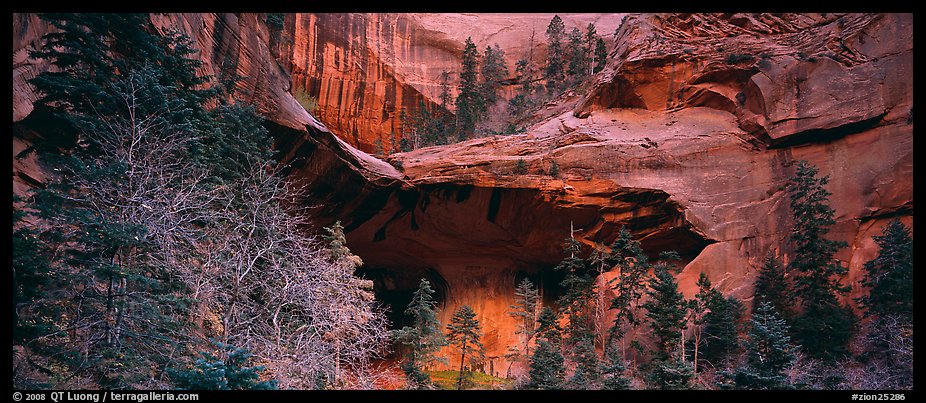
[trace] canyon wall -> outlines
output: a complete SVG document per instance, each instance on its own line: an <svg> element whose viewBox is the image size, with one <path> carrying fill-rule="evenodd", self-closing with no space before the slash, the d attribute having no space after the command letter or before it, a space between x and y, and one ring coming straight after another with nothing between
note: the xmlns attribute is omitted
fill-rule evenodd
<svg viewBox="0 0 926 403"><path fill-rule="evenodd" d="M378 14L350 13L338 14L301 13L286 17L283 31L280 35L289 46L281 46L278 57L287 68L291 69L293 85L317 99L316 116L342 139L366 152L373 152L378 139L387 153L392 151L402 137L400 116L403 110L409 114L423 103L435 106L440 92L439 77L443 71L451 72L454 98L459 77L462 50L467 37L471 37L480 53L488 46L499 45L505 52L506 63L513 79L517 60L530 54L537 67L541 66L546 54L546 28L554 14L454 14L386 13ZM584 31L588 23L594 23L599 34L610 44L624 14L561 14L567 30L577 27Z"/></svg>
<svg viewBox="0 0 926 403"><path fill-rule="evenodd" d="M423 276L437 285L443 323L463 303L473 306L483 327L487 371L501 376L521 370L503 356L517 340L515 320L508 315L516 282L527 276L542 287L547 304L559 293L557 274L550 269L561 259L561 241L571 234L588 246L608 245L625 225L652 255L671 248L682 253L684 268L677 280L689 298L702 271L725 293L750 302L756 269L767 254L789 260L790 214L785 186L793 172L792 161L806 159L828 176L837 222L829 236L851 244L836 255L849 267L847 303L860 294L861 266L878 252L872 238L894 217L912 226L913 206L913 19L911 14L713 14L631 15L618 30L607 65L587 90L569 93L536 112L537 119L524 134L483 138L391 155L387 163L361 152L384 134L396 133L398 112L410 102L434 99L439 71L460 64L456 58L467 34L482 48L488 43L521 43L534 25L540 42L549 16L495 17L480 15L290 15L283 26L295 34L293 44L275 45L260 15L152 15L154 26L179 28L196 39L206 74L237 71L245 77L241 92L264 113L292 178L309 189L314 220L321 226L340 219L345 225L349 247L363 259L382 299L393 304L393 318L398 322L409 294ZM42 182L42 168L33 160L14 157L35 135L45 135L31 106L35 98L25 80L48 66L23 54L47 28L32 15L13 15L14 193ZM289 71L296 87L304 86L319 97L321 124L291 97ZM609 39L608 18L588 16ZM515 172L518 159L525 161L528 173ZM553 160L559 167L559 178L548 175ZM508 52L510 66L524 48ZM450 368L460 364L449 348Z"/></svg>

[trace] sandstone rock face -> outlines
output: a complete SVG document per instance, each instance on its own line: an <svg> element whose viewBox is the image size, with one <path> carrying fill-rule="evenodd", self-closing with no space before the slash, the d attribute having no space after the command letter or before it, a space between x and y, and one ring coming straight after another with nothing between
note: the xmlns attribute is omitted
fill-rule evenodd
<svg viewBox="0 0 926 403"><path fill-rule="evenodd" d="M300 32L292 46L269 47L268 31L257 15L152 15L155 26L180 28L200 42L208 74L237 71L247 78L241 88L266 116L294 181L307 187L318 225L343 220L350 249L361 256L381 298L393 304L397 323L410 292L424 276L437 286L444 324L459 305L472 305L482 325L487 353L486 371L502 376L522 370L503 357L517 339L515 322L508 314L516 283L527 276L540 286L548 305L559 295L559 276L550 269L561 259L560 241L571 234L588 246L608 245L625 225L653 256L670 248L682 252L684 268L677 280L689 298L702 271L725 293L750 302L755 273L767 253L789 260L790 211L784 186L793 172L792 161L806 159L831 178L828 186L838 222L829 235L851 244L837 255L849 267L847 303L861 292L862 265L878 252L872 238L893 217L913 225L912 14L806 14L631 15L617 33L608 65L587 91L569 93L539 111L526 134L492 137L391 155L387 164L356 149L348 143L369 147L377 133L393 133L398 112L410 101L435 98L437 72L454 65L464 36L472 34L480 48L508 35L523 39L524 26L537 25L538 42L550 17L528 17L505 30L483 15L458 15L457 19L411 15L300 15L287 17L287 28ZM28 145L26 133L37 130L30 118L30 89L18 79L47 67L17 55L45 31L31 15L14 15L14 154ZM323 101L319 114L331 131L303 110L288 93L287 69L292 71L295 86L305 85ZM41 182L42 170L36 163L14 159L14 191L18 174ZM268 54L288 50L294 55L280 66ZM526 174L514 173L519 158L529 167ZM560 168L557 179L547 174L554 160ZM457 355L447 348L451 368L459 365ZM610 32L601 18L597 24L602 35Z"/></svg>
<svg viewBox="0 0 926 403"><path fill-rule="evenodd" d="M321 14L306 13L287 18L284 35L292 40L292 46L281 47L279 57L292 72L293 86L304 89L318 100L317 116L338 136L364 151L372 152L377 139L388 153L392 151L401 138L401 111L409 113L418 107L420 102L436 105L439 94L439 76L444 71L459 73L463 46L466 38L471 36L480 53L488 46L499 45L505 52L509 71L513 75L516 61L532 52L534 62L540 67L545 56L545 31L553 14ZM623 14L562 14L567 30L575 26L583 30L590 23L594 23L599 34L612 44L612 34L621 22ZM459 75L453 74L452 79L455 84Z"/></svg>
<svg viewBox="0 0 926 403"><path fill-rule="evenodd" d="M516 274L541 276L560 259L557 241L568 236L570 223L584 244L609 245L619 227L626 224L652 254L668 249L680 250L688 259L678 279L685 296L694 296L698 274L704 271L723 292L750 301L755 274L766 254L789 260L790 210L784 188L794 169L788 163L805 158L830 177L831 204L839 220L829 235L852 245L837 255L850 269L845 281L854 288L844 301L860 295L861 266L877 252L871 239L891 217L912 222L912 18L908 15L873 15L786 16L674 15L633 16L618 33L618 42L609 65L589 93L563 98L561 107L549 107L525 134L481 139L394 155L418 194L398 192L384 204L383 211L356 227L348 239L370 265L401 267L419 265L435 268L450 284L444 316L461 304L477 305L488 334L499 335L498 345L514 343L514 320L499 313L512 303ZM502 349L489 349L490 364L499 375L506 366ZM518 159L524 159L529 171L526 176L513 173ZM561 178L544 175L555 159ZM507 293L498 289L497 282L508 283ZM485 276L497 272L495 282Z"/></svg>

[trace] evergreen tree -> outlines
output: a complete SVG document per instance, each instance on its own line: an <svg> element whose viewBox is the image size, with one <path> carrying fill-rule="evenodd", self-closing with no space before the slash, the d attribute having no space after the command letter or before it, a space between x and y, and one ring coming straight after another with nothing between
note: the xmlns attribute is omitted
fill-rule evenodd
<svg viewBox="0 0 926 403"><path fill-rule="evenodd" d="M556 161L554 160L553 160L550 167L549 174L551 176L555 178L559 178L559 167Z"/></svg>
<svg viewBox="0 0 926 403"><path fill-rule="evenodd" d="M692 328L693 339L691 341L693 345L693 372L697 375L698 362L701 357L699 355L700 349L704 340L704 328L710 311L708 306L712 300L718 298L719 292L714 289L706 274L701 272L697 283L698 291L693 300L688 301L690 306L689 315L689 322Z"/></svg>
<svg viewBox="0 0 926 403"><path fill-rule="evenodd" d="M215 356L206 352L201 353L202 357L197 359L191 368L169 370L178 388L184 390L268 390L277 389L275 380L260 381L260 373L264 371L264 366L246 366L251 356L246 349L218 343L222 356Z"/></svg>
<svg viewBox="0 0 926 403"><path fill-rule="evenodd" d="M547 53L548 57L546 67L544 71L544 78L547 82L547 88L549 93L553 93L562 89L564 77L565 77L563 40L565 33L565 27L561 18L557 15L553 17L547 28L546 33L548 40L548 46Z"/></svg>
<svg viewBox="0 0 926 403"><path fill-rule="evenodd" d="M647 288L648 273L651 266L648 257L644 252L638 240L633 240L630 233L626 227L622 227L615 242L611 246L611 252L607 263L620 271L614 289L616 295L611 302L610 308L615 311L615 318L609 333L609 340L619 339L623 340L624 334L641 322L636 314L639 302Z"/></svg>
<svg viewBox="0 0 926 403"><path fill-rule="evenodd" d="M882 231L882 235L872 237L879 247L879 252L876 258L868 262L864 266L867 274L862 284L870 289L869 294L858 299L866 309L866 315L881 317L895 316L912 324L913 302L913 243L909 228L898 220L892 220Z"/></svg>
<svg viewBox="0 0 926 403"><path fill-rule="evenodd" d="M52 288L57 286L55 273L51 265L50 258L53 254L42 239L37 231L21 223L26 213L14 206L13 214L12 249L12 298L13 335L14 345L45 334L53 334L59 329L53 318L61 313L53 305L47 303L46 293ZM35 319L20 321L20 310L28 310L24 316ZM32 315L32 312L45 311L45 315ZM14 195L14 203L21 200Z"/></svg>
<svg viewBox="0 0 926 403"><path fill-rule="evenodd" d="M466 140L470 135L474 133L476 124L485 110L485 103L481 93L477 79L479 55L475 45L472 41L471 37L468 37L465 43L462 55L462 64L460 76L459 94L456 100L457 125L456 126L459 141Z"/></svg>
<svg viewBox="0 0 926 403"><path fill-rule="evenodd" d="M448 110L453 100L450 90L450 86L451 80L449 71L443 71L439 78L440 88L440 92L439 96L441 109L444 111Z"/></svg>
<svg viewBox="0 0 926 403"><path fill-rule="evenodd" d="M764 300L769 302L782 317L786 319L791 317L793 298L789 289L785 274L784 268L779 261L769 254L765 259L756 279L755 286L755 294L756 300Z"/></svg>
<svg viewBox="0 0 926 403"><path fill-rule="evenodd" d="M589 76L593 73L592 69L594 68L595 56L596 39L600 38L597 33L596 27L593 23L589 23L586 29L584 36L583 50L585 59L586 59L585 63L586 70L584 74L585 76Z"/></svg>
<svg viewBox="0 0 926 403"><path fill-rule="evenodd" d="M593 69L593 73L597 73L603 70L606 65L607 59L607 49L606 44L603 38L599 37L596 40L594 53L594 57L595 61Z"/></svg>
<svg viewBox="0 0 926 403"><path fill-rule="evenodd" d="M530 360L529 381L528 387L533 389L550 390L564 389L565 385L565 367L564 358L560 352L561 348L561 333L556 316L550 307L544 307L538 316L537 337L537 345Z"/></svg>
<svg viewBox="0 0 926 403"><path fill-rule="evenodd" d="M655 360L650 364L652 368L647 380L656 388L662 390L684 390L690 388L690 381L694 375L692 367L680 359L677 354L673 354L673 356Z"/></svg>
<svg viewBox="0 0 926 403"><path fill-rule="evenodd" d="M603 383L602 388L605 390L626 390L630 389L630 380L623 375L626 368L622 355L616 344L612 342L607 344L605 350L605 361L602 367L602 373Z"/></svg>
<svg viewBox="0 0 926 403"><path fill-rule="evenodd" d="M687 313L687 305L683 296L678 290L677 284L667 264L661 262L654 267L654 275L649 285L650 289L647 291L648 299L643 305L647 312L646 316L651 320L650 325L657 342L657 349L654 355L660 360L667 360L677 348ZM675 368L669 363L670 367Z"/></svg>
<svg viewBox="0 0 926 403"><path fill-rule="evenodd" d="M401 366L409 383L418 389L431 389L433 385L430 376L422 369L433 361L446 361L434 356L440 349L448 344L446 338L440 329L440 322L437 316L437 302L433 297L434 291L426 279L422 279L409 305L405 311L405 315L412 319L412 326L406 326L393 332L395 339L408 349L404 361Z"/></svg>
<svg viewBox="0 0 926 403"><path fill-rule="evenodd" d="M519 158L516 163L514 168L513 171L514 174L521 174L519 175L527 174L527 166L525 161L521 158Z"/></svg>
<svg viewBox="0 0 926 403"><path fill-rule="evenodd" d="M462 389L465 375L464 366L468 355L471 366L483 360L484 348L481 342L481 331L479 322L475 317L475 313L468 305L464 305L456 310L447 326L448 333L447 338L450 344L458 348L461 354L460 372L458 382L458 389Z"/></svg>
<svg viewBox="0 0 926 403"><path fill-rule="evenodd" d="M494 47L487 46L483 55L483 62L481 67L482 83L482 98L487 106L494 105L498 99L497 93L503 81L508 78L509 73L504 58L504 52L497 43Z"/></svg>
<svg viewBox="0 0 926 403"><path fill-rule="evenodd" d="M581 246L575 238L571 237L565 240L564 252L564 258L554 269L564 273L564 278L560 284L564 291L558 300L562 313L567 317L568 321L565 343L569 350L574 350L588 338L592 338L589 342L593 342L593 336L590 312L591 304L594 299L593 286L593 279L585 261L581 256ZM573 355L578 357L577 351L573 351Z"/></svg>
<svg viewBox="0 0 926 403"><path fill-rule="evenodd" d="M574 27L568 35L568 66L567 73L571 84L576 84L582 81L588 75L588 60L585 43L582 33L578 28Z"/></svg>
<svg viewBox="0 0 926 403"><path fill-rule="evenodd" d="M518 285L515 290L515 304L510 306L509 315L513 317L518 322L516 333L520 336L519 347L512 353L516 357L530 357L530 344L536 334L538 314L538 308L540 304L540 297L539 292L528 278L524 278Z"/></svg>
<svg viewBox="0 0 926 403"><path fill-rule="evenodd" d="M568 383L569 389L582 390L598 389L600 387L602 370L599 358L595 349L593 335L587 333L577 340L573 349L573 360L576 364L576 369Z"/></svg>
<svg viewBox="0 0 926 403"><path fill-rule="evenodd" d="M718 365L725 359L734 356L738 349L739 336L738 331L744 312L744 308L741 302L733 296L724 298L718 293L708 300L707 308L709 312L705 317L705 323L703 333L703 346L701 350L701 358Z"/></svg>
<svg viewBox="0 0 926 403"><path fill-rule="evenodd" d="M727 383L721 386L726 388L733 387L743 389L784 389L791 388L784 373L794 360L794 348L791 344L788 325L775 311L773 305L767 301L759 301L755 308L751 321L751 327L746 347L747 354L746 363L735 370L723 372L722 376L727 379Z"/></svg>
<svg viewBox="0 0 926 403"><path fill-rule="evenodd" d="M832 257L839 249L848 246L847 242L830 240L825 238L830 226L835 224L835 211L826 203L830 194L825 188L829 177L817 178L817 169L805 161L800 161L797 166L796 173L788 185L791 208L795 225L789 238L794 246L794 257L788 268L796 274L794 293L801 301L803 312L794 319L794 331L804 350L815 358L835 359L845 355L854 324L854 316L849 308L841 305L836 297L848 291L848 287L841 286L838 281L847 271Z"/></svg>

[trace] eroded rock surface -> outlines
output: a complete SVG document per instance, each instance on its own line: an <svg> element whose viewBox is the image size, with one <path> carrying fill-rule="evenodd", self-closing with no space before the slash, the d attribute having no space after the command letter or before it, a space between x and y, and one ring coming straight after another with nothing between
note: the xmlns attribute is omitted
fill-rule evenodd
<svg viewBox="0 0 926 403"><path fill-rule="evenodd" d="M398 113L408 102L437 97L436 78L442 69L454 65L465 35L472 34L478 45L524 38L522 26L545 27L549 17L526 16L523 24L504 29L499 21L466 14L453 18L410 15L300 15L286 17L287 25L297 33L291 63L277 64L270 55L269 34L258 15L153 15L155 26L180 28L199 42L207 74L235 71L247 78L241 88L265 115L293 179L308 188L318 225L343 220L350 248L362 257L382 299L394 303L400 320L403 301L423 276L438 285L444 323L459 305L472 305L483 327L488 360L485 369L500 376L508 374L507 348L516 342L514 319L507 315L517 281L527 276L541 286L548 304L558 295L558 278L550 269L561 259L560 244L571 233L588 246L610 244L621 226L627 226L652 255L671 248L683 253L685 268L678 277L683 292L691 298L699 272L704 272L725 293L750 301L755 273L767 253L789 260L790 211L785 186L792 173L791 161L806 159L830 177L831 204L839 220L830 235L851 245L836 255L849 266L847 303L861 292L862 265L878 251L872 239L892 217L913 224L912 14L715 14L632 15L618 32L607 68L584 90L565 95L539 111L525 134L484 138L392 155L387 164L347 144L366 146L394 129ZM47 67L22 55L45 29L31 15L14 15L14 154L28 146L28 133L39 130L29 118L34 97L24 80ZM289 94L288 69L296 82L321 95L321 119L331 130L303 110ZM42 181L42 169L32 161L14 159L14 191ZM527 165L527 174L514 172L519 158ZM559 166L559 178L548 175L553 161ZM463 32L457 20L474 27ZM600 34L611 32L598 20ZM453 368L456 356L445 350Z"/></svg>

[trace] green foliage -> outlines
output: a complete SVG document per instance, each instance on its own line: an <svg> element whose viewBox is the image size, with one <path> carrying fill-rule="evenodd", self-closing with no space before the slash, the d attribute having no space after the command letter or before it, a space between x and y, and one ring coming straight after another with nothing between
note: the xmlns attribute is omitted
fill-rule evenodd
<svg viewBox="0 0 926 403"><path fill-rule="evenodd" d="M438 351L449 343L440 329L440 322L437 316L437 302L433 297L434 291L426 279L422 279L409 305L405 311L405 315L412 319L412 326L406 326L393 332L394 339L408 349L401 366L410 384L419 389L429 389L433 387L431 379L423 368L435 361L446 361L434 356Z"/></svg>
<svg viewBox="0 0 926 403"><path fill-rule="evenodd" d="M195 144L194 161L210 171L209 181L217 185L226 184L244 179L253 168L262 166L273 159L272 139L253 106L241 104L220 106L209 113L212 119L212 124L204 130L201 144Z"/></svg>
<svg viewBox="0 0 926 403"><path fill-rule="evenodd" d="M784 268L780 262L769 254L765 259L756 279L755 286L755 297L757 301L764 300L772 304L776 311L785 318L791 317L793 298L789 289L788 283L785 277L785 272Z"/></svg>
<svg viewBox="0 0 926 403"><path fill-rule="evenodd" d="M568 380L568 389L581 390L598 389L601 383L602 369L601 364L594 346L594 339L591 333L587 333L577 340L573 348L573 361L577 365L572 377Z"/></svg>
<svg viewBox="0 0 926 403"><path fill-rule="evenodd" d="M559 167L556 161L554 160L553 160L550 167L549 174L551 177L558 178L559 176L559 171L560 173Z"/></svg>
<svg viewBox="0 0 926 403"><path fill-rule="evenodd" d="M560 17L556 15L551 20L547 28L546 33L548 40L547 56L548 55L546 66L544 72L544 78L547 83L547 88L548 92L552 93L560 91L564 87L565 69L565 52L563 46L563 41L565 33L565 25Z"/></svg>
<svg viewBox="0 0 926 403"><path fill-rule="evenodd" d="M462 62L459 87L459 94L456 100L456 125L458 140L463 141L474 133L476 124L486 109L486 104L477 79L479 54L470 36L465 43L462 55Z"/></svg>
<svg viewBox="0 0 926 403"><path fill-rule="evenodd" d="M872 315L880 317L895 316L907 319L912 323L913 303L913 242L909 228L898 220L892 220L882 231L882 235L872 237L879 247L879 253L875 258L865 264L866 276L862 284L870 289L869 294L858 299L866 309L866 315Z"/></svg>
<svg viewBox="0 0 926 403"><path fill-rule="evenodd" d="M701 350L701 356L712 363L719 364L725 359L733 356L737 353L739 337L738 330L744 314L745 309L740 301L732 296L724 298L718 293L708 300L707 307L709 313L705 316L704 337L704 344Z"/></svg>
<svg viewBox="0 0 926 403"><path fill-rule="evenodd" d="M648 299L642 306L647 310L646 316L650 319L650 326L657 342L655 354L658 360L666 360L677 348L681 332L684 328L687 311L687 304L683 296L678 290L677 284L668 266L661 262L654 267L654 275L649 285L650 289L647 291ZM674 368L669 361L668 371Z"/></svg>
<svg viewBox="0 0 926 403"><path fill-rule="evenodd" d="M464 365L468 355L471 366L481 362L484 357L484 347L481 342L481 330L479 322L475 317L475 312L467 305L463 305L456 310L447 326L448 333L447 338L449 344L457 348L461 354L459 388L462 389L463 385L464 377L468 371L464 371Z"/></svg>
<svg viewBox="0 0 926 403"><path fill-rule="evenodd" d="M294 97L301 106L308 112L313 115L317 114L318 104L318 99L308 93L305 89L301 88L296 88L293 94Z"/></svg>
<svg viewBox="0 0 926 403"><path fill-rule="evenodd" d="M726 58L726 63L731 65L738 64L744 62L750 62L756 59L754 56L747 54L729 54Z"/></svg>
<svg viewBox="0 0 926 403"><path fill-rule="evenodd" d="M546 390L556 390L565 388L565 361L563 356L560 352L562 339L561 331L556 316L550 307L543 307L538 318L537 337L537 344L530 360L529 379L528 388Z"/></svg>
<svg viewBox="0 0 926 403"><path fill-rule="evenodd" d="M581 256L581 246L575 238L571 237L564 240L563 260L553 269L565 274L560 284L564 292L557 301L562 313L567 317L568 321L565 343L573 356L579 359L579 344L590 341L586 338L593 338L592 309L592 302L595 296L593 290L594 279L585 260ZM588 372L586 376L592 376Z"/></svg>
<svg viewBox="0 0 926 403"><path fill-rule="evenodd" d="M607 260L608 265L619 270L619 275L613 290L616 295L611 302L610 309L615 310L615 319L609 331L609 339L622 338L630 328L637 326L640 322L640 318L636 314L637 306L647 287L648 272L651 266L648 257L637 240L633 240L630 233L626 227L622 227L615 242L611 246L611 253Z"/></svg>
<svg viewBox="0 0 926 403"><path fill-rule="evenodd" d="M498 99L498 91L501 86L503 80L507 79L508 75L508 69L504 59L505 53L496 43L494 48L487 46L483 54L483 62L481 68L482 79L481 90L483 100L487 106L495 104Z"/></svg>
<svg viewBox="0 0 926 403"><path fill-rule="evenodd" d="M519 335L519 346L512 349L511 355L516 359L522 357L526 358L530 357L530 343L535 337L537 328L538 308L540 304L540 296L539 291L528 278L524 278L518 285L515 290L515 304L510 306L511 311L507 312L517 321L517 329L515 333Z"/></svg>
<svg viewBox="0 0 926 403"><path fill-rule="evenodd" d="M187 390L270 390L277 389L276 380L270 380L260 381L260 373L265 370L263 366L248 366L251 355L246 349L225 344L217 343L220 350L218 357L207 352L201 352L201 358L196 359L192 367L177 369L171 368L169 371L178 389Z"/></svg>
<svg viewBox="0 0 926 403"><path fill-rule="evenodd" d="M595 57L595 62L593 70L594 73L597 73L603 70L606 65L607 59L607 49L606 44L603 38L599 37L596 40L594 55Z"/></svg>
<svg viewBox="0 0 926 403"><path fill-rule="evenodd" d="M692 367L687 363L683 362L676 357L665 357L667 358L658 359L649 364L652 368L647 380L657 389L664 390L683 390L690 389L690 382L694 375Z"/></svg>
<svg viewBox="0 0 926 403"><path fill-rule="evenodd" d="M517 161L513 170L513 173L516 174L520 175L527 174L527 166L525 161L521 158L520 157Z"/></svg>
<svg viewBox="0 0 926 403"><path fill-rule="evenodd" d="M605 390L626 390L630 389L630 380L623 375L626 368L622 355L615 342L607 343L605 350L605 360L602 366L602 376L603 382L601 387Z"/></svg>
<svg viewBox="0 0 926 403"><path fill-rule="evenodd" d="M402 140L402 151L409 151L422 147L447 144L451 143L451 134L455 129L454 123L451 118L451 114L442 106L430 112L422 100L410 116L402 112L400 118L405 136Z"/></svg>
<svg viewBox="0 0 926 403"><path fill-rule="evenodd" d="M848 288L839 284L839 279L848 271L832 256L840 249L848 246L847 242L830 240L824 237L835 222L835 211L827 204L830 193L825 188L829 177L817 178L817 169L805 161L799 161L795 175L788 184L789 195L794 224L789 240L794 244L793 260L788 269L795 273L794 292L802 304L803 312L795 318L793 325L795 334L806 352L815 358L836 359L847 354L847 345L853 329L855 319L850 309L839 304L836 296L847 292Z"/></svg>
<svg viewBox="0 0 926 403"><path fill-rule="evenodd" d="M570 84L576 84L580 82L587 76L589 71L588 66L589 61L586 52L585 41L581 31L575 26L568 35L567 56L568 54L568 66L567 73L570 79Z"/></svg>
<svg viewBox="0 0 926 403"><path fill-rule="evenodd" d="M794 348L791 344L788 325L778 314L771 303L763 300L755 307L751 322L751 327L746 347L747 354L746 363L733 371L726 371L721 373L724 383L720 386L724 388L753 389L791 389L784 372L792 363L795 359Z"/></svg>
<svg viewBox="0 0 926 403"><path fill-rule="evenodd" d="M37 231L21 223L26 213L14 207L13 213L12 248L12 285L13 341L19 343L46 334L53 334L58 328L53 318L56 312L52 304L46 304L43 297L54 284L56 279L50 260L53 255ZM31 311L25 314L25 320L20 320L20 312L23 308ZM35 315L31 312L43 312L44 314ZM14 195L13 201L16 202L20 199Z"/></svg>

